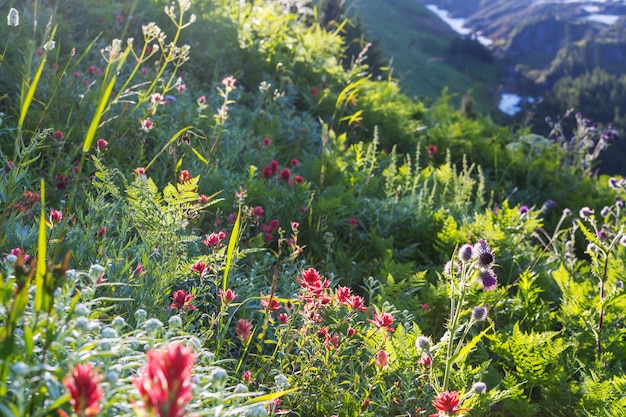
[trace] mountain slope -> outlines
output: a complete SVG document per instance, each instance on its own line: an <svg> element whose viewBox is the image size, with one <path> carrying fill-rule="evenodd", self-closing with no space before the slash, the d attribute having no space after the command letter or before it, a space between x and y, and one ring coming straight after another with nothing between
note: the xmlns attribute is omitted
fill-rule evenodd
<svg viewBox="0 0 626 417"><path fill-rule="evenodd" d="M459 50L470 50L471 48L453 48L459 37L455 32L421 4L413 0L388 0L384 2L377 0L347 0L348 14L362 23L370 39L380 41L380 45L391 63L394 77L399 78L402 89L409 95L424 96L433 99L439 96L444 88L448 88L450 92L456 94L456 100L459 104L463 94L471 89L481 111L488 112L497 104L496 92L501 74L499 67L483 57L477 57L470 54L459 55Z"/></svg>

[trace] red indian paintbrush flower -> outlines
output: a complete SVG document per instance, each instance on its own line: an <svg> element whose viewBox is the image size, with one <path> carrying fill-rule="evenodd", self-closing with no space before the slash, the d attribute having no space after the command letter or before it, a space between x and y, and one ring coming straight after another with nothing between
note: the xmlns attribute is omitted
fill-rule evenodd
<svg viewBox="0 0 626 417"><path fill-rule="evenodd" d="M394 331L391 325L394 321L393 315L387 312L374 312L374 320L368 320L378 328L385 328L387 331L392 332Z"/></svg>
<svg viewBox="0 0 626 417"><path fill-rule="evenodd" d="M193 298L193 294L188 293L184 290L176 290L172 295L172 299L173 303L168 307L173 308L180 309L197 310L197 308L191 304L190 304Z"/></svg>
<svg viewBox="0 0 626 417"><path fill-rule="evenodd" d="M133 380L133 384L137 389L141 397L140 406L150 415L161 417L184 417L185 409L192 397L192 385L190 377L195 357L190 349L184 347L178 343L173 343L163 349L159 350L151 350L147 352L147 363Z"/></svg>
<svg viewBox="0 0 626 417"><path fill-rule="evenodd" d="M103 391L98 385L102 378L92 367L91 364L77 364L73 371L63 381L63 385L67 388L70 393L70 402L75 413L82 417L88 417L97 416L100 411L100 406L99 402L103 395Z"/></svg>
<svg viewBox="0 0 626 417"><path fill-rule="evenodd" d="M459 393L455 392L444 391L444 392L439 393L435 399L432 403L434 407L438 410L438 413L429 415L429 417L454 416L462 411L458 406L460 403Z"/></svg>

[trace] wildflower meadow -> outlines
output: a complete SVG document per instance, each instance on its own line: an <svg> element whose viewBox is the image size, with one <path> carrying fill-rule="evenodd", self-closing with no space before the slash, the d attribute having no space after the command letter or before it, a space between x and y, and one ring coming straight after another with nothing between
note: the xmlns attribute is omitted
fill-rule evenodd
<svg viewBox="0 0 626 417"><path fill-rule="evenodd" d="M294 0L117 0L13 1L0 2L0 68L0 415L9 417L62 416L336 416L626 416L626 299L623 285L626 256L626 179L596 174L597 161L619 136L618 126L600 126L574 111L547 121L553 133L544 138L523 127L498 127L489 116L468 115L453 106L446 90L435 103L402 94L390 68L373 77L367 64L368 43L350 55L358 38L347 37L356 24L343 16L342 2Z"/></svg>

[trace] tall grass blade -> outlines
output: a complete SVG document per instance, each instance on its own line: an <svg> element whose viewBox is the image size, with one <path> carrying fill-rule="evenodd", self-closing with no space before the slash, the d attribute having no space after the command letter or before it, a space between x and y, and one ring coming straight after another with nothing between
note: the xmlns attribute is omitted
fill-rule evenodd
<svg viewBox="0 0 626 417"><path fill-rule="evenodd" d="M227 251L227 256L226 263L222 284L222 288L225 292L227 289L227 281L229 270L231 266L234 255L235 246L238 239L240 226L241 208L238 208L237 218L233 227L233 230L229 240Z"/></svg>
<svg viewBox="0 0 626 417"><path fill-rule="evenodd" d="M41 311L44 300L44 283L46 272L46 256L47 236L45 210L45 184L43 178L41 180L41 210L39 224L39 230L37 254L36 272L35 279L36 290L35 295L35 311Z"/></svg>
<svg viewBox="0 0 626 417"><path fill-rule="evenodd" d="M20 116L18 122L18 129L21 130L29 108L32 101L44 68L47 61L47 50L44 50L40 63L31 84L27 87L28 80L27 76L23 78L21 91L23 99L20 106ZM49 40L49 42L53 40L57 27L56 25L52 31ZM24 96L24 92L28 88L25 98Z"/></svg>

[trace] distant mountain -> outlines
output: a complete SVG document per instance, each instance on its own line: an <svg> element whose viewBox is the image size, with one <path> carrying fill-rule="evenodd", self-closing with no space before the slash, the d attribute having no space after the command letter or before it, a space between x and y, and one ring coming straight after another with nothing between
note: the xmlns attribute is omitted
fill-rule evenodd
<svg viewBox="0 0 626 417"><path fill-rule="evenodd" d="M534 81L551 85L563 76L579 76L598 67L612 73L621 73L626 66L626 1L621 1L493 0L420 0L422 4L433 4L448 11L451 16L466 18L466 27L494 41L490 48L495 55ZM576 56L576 62L572 59L572 55Z"/></svg>
<svg viewBox="0 0 626 417"><path fill-rule="evenodd" d="M368 37L379 41L385 56L392 59L391 64L404 90L411 94L436 99L444 87L448 87L460 105L465 92L471 92L476 108L483 113L490 113L499 122L530 124L536 133L548 135L545 117L558 118L573 109L601 124L615 122L622 132L626 132L626 1L536 0L345 0L356 19L362 22ZM614 144L602 165L605 172L626 173L626 168L622 162L626 157L626 139Z"/></svg>

